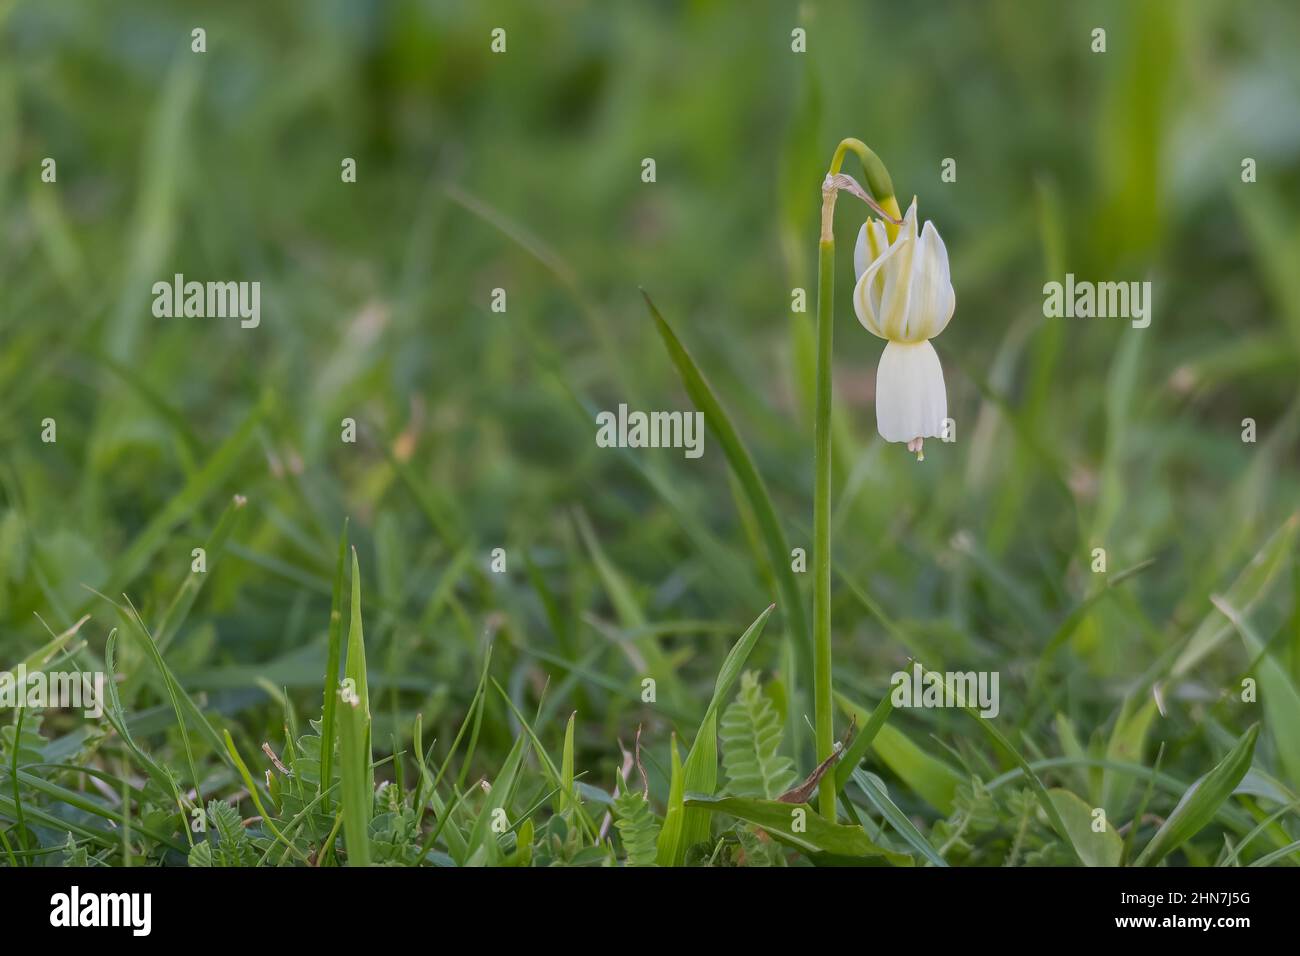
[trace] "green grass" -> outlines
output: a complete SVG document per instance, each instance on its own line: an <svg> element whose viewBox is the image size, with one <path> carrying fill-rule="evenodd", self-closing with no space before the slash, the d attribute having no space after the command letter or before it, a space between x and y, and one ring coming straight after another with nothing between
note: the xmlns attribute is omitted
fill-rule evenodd
<svg viewBox="0 0 1300 956"><path fill-rule="evenodd" d="M107 674L104 717L58 708L0 708L0 862L7 866L92 865L1062 865L1293 866L1300 862L1300 565L1297 561L1300 145L1284 122L1300 72L1288 46L1300 20L1286 3L947 3L921 19L897 4L804 3L809 53L790 53L791 7L767 0L745 18L726 5L455 3L201 5L183 18L161 0L65 5L19 0L0 6L0 666ZM861 203L839 203L830 446L831 724L845 756L819 776L813 690L815 276L821 177L836 142L867 140L947 242L958 305L938 340L958 442L927 444L924 464L875 435L872 387L881 344L854 320L847 291ZM1153 280L1153 324L1042 318L1042 284L1067 272L1096 280ZM262 282L262 325L151 316L149 285L173 275ZM705 454L596 448L594 414L618 405L705 413ZM1000 714L892 705L889 676L919 660L930 671L997 671ZM800 798L818 784L838 799L834 821ZM208 28L208 54L189 53L191 19ZM508 54L488 50L493 27L509 29ZM339 182L342 157L357 158L358 183ZM1259 182L1240 182L1242 157L1258 159ZM58 183L39 181L43 157L58 158ZM1087 48L1096 24L1109 31L1105 55ZM657 159L657 183L640 182L643 157ZM957 158L957 182L939 180L943 158ZM342 419L356 419L358 442L340 441Z"/></svg>

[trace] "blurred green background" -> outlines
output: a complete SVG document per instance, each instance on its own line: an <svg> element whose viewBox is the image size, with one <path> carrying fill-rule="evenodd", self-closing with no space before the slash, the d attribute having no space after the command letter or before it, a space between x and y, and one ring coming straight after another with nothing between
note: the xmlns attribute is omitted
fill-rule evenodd
<svg viewBox="0 0 1300 956"><path fill-rule="evenodd" d="M490 640L493 674L529 713L550 678L539 726L552 746L576 708L580 765L601 785L639 723L659 794L671 729L691 734L726 648L776 593L749 514L711 435L698 462L672 450L623 452L595 447L597 409L691 407L640 297L644 287L703 367L767 480L792 546L810 548L812 313L791 313L791 289L813 290L820 178L841 137L865 139L947 241L958 310L937 345L959 441L928 448L924 464L876 437L872 385L882 343L857 325L849 301L852 247L864 206L839 203L835 464L836 686L873 703L912 653L936 668L999 670L1003 726L1046 754L1060 750L1054 714L1104 741L1127 694L1160 669L1279 527L1286 559L1250 597L1250 620L1293 682L1300 673L1300 583L1287 521L1299 499L1300 258L1300 8L1285 2L710 3L484 2L16 2L0 5L0 646L5 664L39 645L88 610L91 655L119 616L85 587L130 595L147 622L158 622L233 493L249 503L166 656L182 683L228 722L248 754L284 720L280 688L303 717L318 713L336 536L349 515L366 582L376 747L401 750L420 711L427 741L455 734ZM1175 686L1157 735L1187 781L1204 771L1260 711L1228 693L1251 661L1233 634ZM1142 331L1119 319L1043 319L1043 283L1068 272L1092 281L1153 281L1154 321ZM261 281L261 327L220 319L154 319L150 286L179 272L190 279ZM800 653L780 609L750 662L771 677L804 771L812 750ZM967 730L950 711L913 712L895 721L938 760ZM497 699L488 712L474 769L490 775L513 739L512 717ZM641 704L638 653L648 633L673 664L656 706ZM127 703L158 704L139 645L121 646ZM1150 563L1072 615L1106 580L1088 570L1093 547L1106 548L1109 575ZM1266 723L1260 758L1271 766L1287 732ZM486 572L493 547L507 549L508 573ZM342 418L358 421L358 444L340 442ZM207 53L190 52L190 29L207 29ZM57 184L40 182L42 158L57 159ZM342 158L356 158L358 182L340 182ZM807 29L807 54L791 52L792 28ZM1258 162L1258 183L1241 182L1242 158ZM1240 440L1244 417L1258 422L1258 443ZM40 441L44 418L57 420L57 444ZM489 50L495 27L507 30L507 53ZM943 159L956 159L957 182L940 182ZM1091 52L1093 28L1106 29L1106 53ZM657 182L640 181L644 157L656 160ZM496 287L508 292L504 314L488 307ZM928 812L904 784L899 804Z"/></svg>

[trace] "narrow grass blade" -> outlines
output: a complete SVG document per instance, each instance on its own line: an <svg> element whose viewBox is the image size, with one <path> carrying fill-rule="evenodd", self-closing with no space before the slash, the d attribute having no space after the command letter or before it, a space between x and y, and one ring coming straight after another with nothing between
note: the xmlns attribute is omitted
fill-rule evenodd
<svg viewBox="0 0 1300 956"><path fill-rule="evenodd" d="M1289 844L1269 853L1250 864L1251 867L1266 867L1290 855L1300 851L1300 841L1294 841Z"/></svg>
<svg viewBox="0 0 1300 956"><path fill-rule="evenodd" d="M496 837L498 832L505 832L498 826L498 820L504 815L511 797L528 743L528 734L520 734L491 784L488 797L481 807L466 841L467 857L459 862L463 865L485 864L494 866L499 862L500 852Z"/></svg>
<svg viewBox="0 0 1300 956"><path fill-rule="evenodd" d="M925 801L943 813L952 813L957 786L963 782L962 774L945 762L925 752L901 730L876 717L883 705L878 705L875 712L868 714L867 708L856 705L841 694L836 694L837 701L844 710L865 726L863 736L867 727L877 725L870 742L882 761ZM845 772L847 781L863 755L859 753L852 764L842 760L840 767L850 767ZM855 748L851 743L848 756L852 756Z"/></svg>
<svg viewBox="0 0 1300 956"><path fill-rule="evenodd" d="M852 771L851 777L870 802L884 817L901 837L920 854L936 866L945 868L949 865L909 818L890 798L884 783L878 776L858 768Z"/></svg>
<svg viewBox="0 0 1300 956"><path fill-rule="evenodd" d="M90 619L90 615L86 614L63 632L57 635L40 648L30 654L16 665L8 667L7 671L11 673L20 669L30 672L39 671L72 641L84 624Z"/></svg>
<svg viewBox="0 0 1300 956"><path fill-rule="evenodd" d="M835 768L835 776L837 792L842 792L847 783L853 776L866 752L887 720L893 709L892 697L886 694L851 741ZM837 694L836 699L845 710L856 718L860 711Z"/></svg>
<svg viewBox="0 0 1300 956"><path fill-rule="evenodd" d="M142 636L142 644L161 675L173 708L178 726L182 728L183 734L182 738L195 794L195 806L202 806L201 780L197 768L184 714L188 712L195 718L198 729L216 743L218 754L224 750L224 745L192 699L183 689L160 653L153 638L138 611L127 598L130 612L130 619L134 621ZM182 699L188 707L182 708Z"/></svg>
<svg viewBox="0 0 1300 956"><path fill-rule="evenodd" d="M117 685L115 665L117 630L113 629L107 638L104 654L104 666L106 674L106 687L109 700L105 712L105 718L121 738L126 746L155 781L173 796L178 811L184 814L187 809L181 795L175 774L169 769L162 766L140 748L136 742L129 728L125 710L121 702Z"/></svg>
<svg viewBox="0 0 1300 956"><path fill-rule="evenodd" d="M1259 822L1252 830L1236 843L1222 865L1229 867L1238 865L1238 860L1244 851L1254 840L1268 829L1281 817L1289 813L1300 810L1300 800L1284 804ZM1284 850L1289 848L1283 846Z"/></svg>
<svg viewBox="0 0 1300 956"><path fill-rule="evenodd" d="M346 518L340 535L335 577L332 594L328 638L327 662L324 683L321 737L322 742L321 753L320 788L328 787L332 782L335 733L335 726L342 639L342 623L348 532L348 523Z"/></svg>
<svg viewBox="0 0 1300 956"><path fill-rule="evenodd" d="M1138 866L1153 866L1186 842L1211 821L1249 769L1260 727L1257 723L1252 725L1218 764L1189 788L1134 863Z"/></svg>
<svg viewBox="0 0 1300 956"><path fill-rule="evenodd" d="M209 575L192 573L187 574L164 615L156 630L157 636L156 640L160 653L164 653L188 615ZM246 501L242 496L235 496L225 510L212 533L204 543L203 547L209 569L215 566L225 549L225 545L245 507Z"/></svg>
<svg viewBox="0 0 1300 956"><path fill-rule="evenodd" d="M564 789L561 770L557 768L542 744L532 725L519 710L504 688L494 680L492 682L531 741L549 785L558 791ZM578 824L584 831L593 844L598 842L598 832L595 824L582 806L573 787L569 787L566 791L569 806L573 807Z"/></svg>
<svg viewBox="0 0 1300 956"><path fill-rule="evenodd" d="M1147 697L1139 705L1134 697L1126 697L1108 742L1105 754L1107 759L1116 762L1141 762L1150 728L1157 711L1154 699ZM1103 771L1099 806L1111 808L1117 813L1125 806L1134 783L1133 778L1110 771Z"/></svg>
<svg viewBox="0 0 1300 956"><path fill-rule="evenodd" d="M1293 552L1297 530L1300 526L1300 515L1291 515L1271 537L1241 572L1223 597L1226 602L1243 614L1249 614L1257 601L1265 595L1278 574L1290 559ZM1183 678L1202 660L1232 634L1233 626L1224 624L1217 610L1211 610L1187 642L1171 668L1171 678L1175 680Z"/></svg>
<svg viewBox="0 0 1300 956"><path fill-rule="evenodd" d="M795 635L800 655L800 673L811 679L812 672L811 635L797 584L790 563L790 550L767 489L749 453L722 406L691 356L648 296L642 293L670 356L693 402L704 415L707 423L721 445L730 467L741 486L757 520L766 549L766 555L790 629Z"/></svg>
<svg viewBox="0 0 1300 956"><path fill-rule="evenodd" d="M1132 858L1135 842L1156 784L1157 777L1163 764L1166 745L1162 742L1158 750L1150 772L1146 776L1146 784L1136 809L1132 816L1128 834L1125 838L1120 860L1120 866L1127 866Z"/></svg>
<svg viewBox="0 0 1300 956"><path fill-rule="evenodd" d="M669 790L664 819L657 841L657 852L656 863L659 867L673 865L678 856L678 846L681 840L682 826L682 817L685 811L683 769L675 732L670 738L670 763Z"/></svg>
<svg viewBox="0 0 1300 956"><path fill-rule="evenodd" d="M366 866L370 861L369 825L372 817L374 797L374 775L371 750L371 722L362 617L360 572L355 547L352 552L351 617L347 648L339 721L340 763L342 778L341 796L344 836L350 866Z"/></svg>
<svg viewBox="0 0 1300 956"><path fill-rule="evenodd" d="M470 731L471 725L476 729L486 700L486 691L493 648L493 644L488 644L485 652L478 685L465 716L430 788L436 798L437 789L447 771L454 756L457 752L465 734L469 732L476 736L476 730ZM468 767L469 754L463 762L461 773L458 778L457 788L461 787Z"/></svg>
<svg viewBox="0 0 1300 956"><path fill-rule="evenodd" d="M1228 619L1239 633L1247 651L1256 662L1253 668L1259 675L1259 695L1278 759L1292 787L1300 787L1300 693L1288 672L1267 649L1264 641L1259 637L1243 615L1224 598L1213 596L1210 600Z"/></svg>
<svg viewBox="0 0 1300 956"><path fill-rule="evenodd" d="M557 813L563 813L573 802L575 765L574 748L574 738L576 713L572 713L567 721L561 760L560 777L560 785L554 801L554 808Z"/></svg>

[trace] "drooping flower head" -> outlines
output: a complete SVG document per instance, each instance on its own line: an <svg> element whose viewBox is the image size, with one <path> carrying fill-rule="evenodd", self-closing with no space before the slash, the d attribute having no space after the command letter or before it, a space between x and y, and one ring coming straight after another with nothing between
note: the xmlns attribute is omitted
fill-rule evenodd
<svg viewBox="0 0 1300 956"><path fill-rule="evenodd" d="M932 222L927 221L918 232L915 197L891 243L884 221L872 219L862 225L853 256L857 280L852 299L858 319L867 330L888 341L879 364L876 385L877 426L882 437L891 442L904 442L921 457L923 438L940 437L947 414L946 390L939 358L929 340L942 332L953 315L955 303L946 248Z"/></svg>

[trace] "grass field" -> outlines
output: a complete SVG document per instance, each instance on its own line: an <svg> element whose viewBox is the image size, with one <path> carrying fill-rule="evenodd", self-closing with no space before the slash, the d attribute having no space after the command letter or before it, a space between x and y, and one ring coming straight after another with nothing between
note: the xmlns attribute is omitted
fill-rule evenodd
<svg viewBox="0 0 1300 956"><path fill-rule="evenodd" d="M0 707L0 862L7 866L300 865L1294 865L1300 862L1300 397L1300 58L1300 12L1290 2L1115 2L864 3L328 2L0 2L0 666L9 674L102 674L102 717L35 701ZM834 735L847 745L825 764L814 733L814 435L818 222L826 163L845 136L867 141L947 243L957 312L937 340L957 441L927 443L924 462L876 435L875 372L883 344L854 320L852 249L867 207L842 196L836 218L830 525ZM596 415L619 408L706 412L703 451L598 447ZM1092 282L1151 282L1151 319L1045 317L1044 284L1070 275ZM260 319L157 316L154 283L260 282ZM895 706L893 674L923 670L997 675L998 709ZM838 798L835 820L819 812L818 780Z"/></svg>

